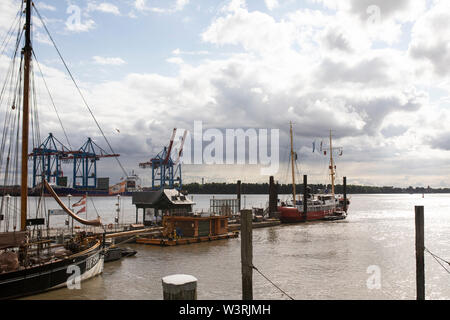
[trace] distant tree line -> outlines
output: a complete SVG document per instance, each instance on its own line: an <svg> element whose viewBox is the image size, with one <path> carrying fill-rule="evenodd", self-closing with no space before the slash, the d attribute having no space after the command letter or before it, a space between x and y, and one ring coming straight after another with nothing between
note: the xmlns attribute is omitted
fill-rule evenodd
<svg viewBox="0 0 450 320"><path fill-rule="evenodd" d="M450 193L450 188L445 188L415 187L402 188L390 186L377 187L375 186L351 185L347 185L347 194L387 194L410 193ZM237 183L204 183L206 184L193 183L189 184L184 184L182 189L190 194L237 194ZM269 194L269 183L241 183L241 194ZM312 193L326 192L326 189L329 193L331 189L331 184L326 185L322 184L307 184ZM288 194L292 193L292 184L278 184L278 194ZM343 193L343 185L335 185L335 193ZM296 184L296 193L303 193L303 184Z"/></svg>

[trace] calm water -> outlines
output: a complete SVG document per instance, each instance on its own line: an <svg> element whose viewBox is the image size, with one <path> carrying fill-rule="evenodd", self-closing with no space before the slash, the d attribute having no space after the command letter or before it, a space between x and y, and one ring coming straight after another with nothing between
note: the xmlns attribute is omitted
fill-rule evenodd
<svg viewBox="0 0 450 320"><path fill-rule="evenodd" d="M280 287L296 299L415 299L415 256L414 205L425 205L425 245L433 252L450 261L450 195L417 195L352 195L348 220L333 222L321 222L257 229L253 230L254 265ZM162 299L161 277L181 272L198 278L198 299L241 299L240 238L174 247L158 247L142 245L127 245L138 251L137 256L106 264L102 275L82 283L80 290L62 289L34 296L28 299ZM427 253L425 257L427 299L450 299L450 275ZM288 299L255 271L254 276L254 299ZM116 198L95 199L95 206L106 223L113 222ZM130 198L124 197L121 204L124 222L134 222L135 211ZM249 195L245 196L245 206L265 206L269 196ZM374 276L368 270L380 270L381 289L370 289L367 284L369 278ZM210 196L193 196L199 210L208 208ZM53 217L54 221L63 225L64 217ZM90 202L89 217L95 215ZM48 206L52 208L52 203L48 201Z"/></svg>

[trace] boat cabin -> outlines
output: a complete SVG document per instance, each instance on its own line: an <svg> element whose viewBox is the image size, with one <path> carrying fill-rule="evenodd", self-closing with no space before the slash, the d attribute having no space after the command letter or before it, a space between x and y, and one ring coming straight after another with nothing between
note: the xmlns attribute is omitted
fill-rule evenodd
<svg viewBox="0 0 450 320"><path fill-rule="evenodd" d="M132 202L136 207L136 223L138 223L139 209L142 209L142 220L144 225L147 226L161 222L163 216L193 216L193 206L195 203L184 195L175 189L159 189L161 190L136 192L132 193Z"/></svg>
<svg viewBox="0 0 450 320"><path fill-rule="evenodd" d="M163 216L163 228L164 226L163 236L170 238L184 238L182 237L192 238L222 235L228 233L228 217L224 216L195 217L182 216Z"/></svg>

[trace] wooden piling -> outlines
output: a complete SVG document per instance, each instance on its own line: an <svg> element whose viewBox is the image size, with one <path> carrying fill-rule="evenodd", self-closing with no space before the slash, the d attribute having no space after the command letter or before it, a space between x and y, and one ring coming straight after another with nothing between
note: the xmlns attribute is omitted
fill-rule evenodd
<svg viewBox="0 0 450 320"><path fill-rule="evenodd" d="M347 185L347 181L346 177L343 177L343 189L344 205L344 209L343 207L344 212L347 212L347 191L346 189Z"/></svg>
<svg viewBox="0 0 450 320"><path fill-rule="evenodd" d="M270 176L269 185L269 216L270 218L274 218L277 211L278 198L278 194L277 185L275 185L273 176Z"/></svg>
<svg viewBox="0 0 450 320"><path fill-rule="evenodd" d="M304 219L306 222L307 218L307 194L308 196L307 187L307 175L304 175L303 178L303 205Z"/></svg>
<svg viewBox="0 0 450 320"><path fill-rule="evenodd" d="M424 206L415 206L415 222L416 244L416 282L417 300L425 300L425 280L424 257L424 249L425 251L424 242Z"/></svg>
<svg viewBox="0 0 450 320"><path fill-rule="evenodd" d="M238 180L237 183L237 189L236 193L237 191L238 207L238 211L242 210L241 209L241 180Z"/></svg>
<svg viewBox="0 0 450 320"><path fill-rule="evenodd" d="M138 207L136 207L136 224L138 224ZM145 212L145 209L144 210Z"/></svg>
<svg viewBox="0 0 450 320"><path fill-rule="evenodd" d="M191 275L179 274L167 276L162 278L163 294L163 300L197 300L197 279Z"/></svg>
<svg viewBox="0 0 450 320"><path fill-rule="evenodd" d="M241 210L241 253L242 275L242 300L253 300L253 287L252 283L253 269L252 257L253 259L252 236L252 210Z"/></svg>

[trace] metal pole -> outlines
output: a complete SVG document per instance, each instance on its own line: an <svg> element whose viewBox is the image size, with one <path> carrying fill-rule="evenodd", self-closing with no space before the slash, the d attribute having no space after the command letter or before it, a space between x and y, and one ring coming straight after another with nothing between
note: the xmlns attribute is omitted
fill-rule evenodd
<svg viewBox="0 0 450 320"><path fill-rule="evenodd" d="M424 257L424 249L425 251L424 242L424 206L415 206L415 217L416 247L416 280L417 300L425 300L425 280Z"/></svg>
<svg viewBox="0 0 450 320"><path fill-rule="evenodd" d="M253 266L252 260L253 256L252 247L252 210L241 210L241 247L242 281L242 300L253 300L253 288L252 284Z"/></svg>

